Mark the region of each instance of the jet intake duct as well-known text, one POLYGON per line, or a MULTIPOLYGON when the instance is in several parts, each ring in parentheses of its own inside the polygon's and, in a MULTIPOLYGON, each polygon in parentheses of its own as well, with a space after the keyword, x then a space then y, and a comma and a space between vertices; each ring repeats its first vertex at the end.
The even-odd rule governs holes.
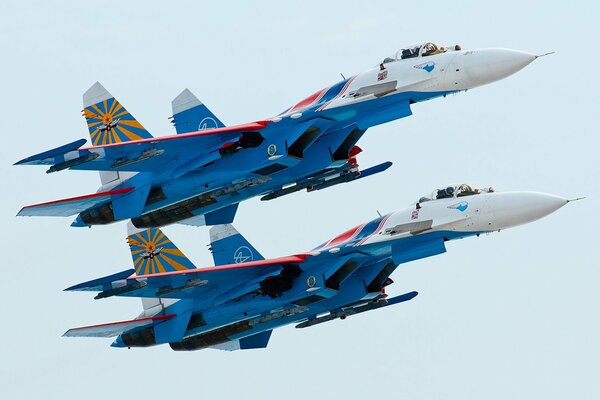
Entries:
POLYGON ((396 265, 392 262, 386 264, 372 280, 367 286, 367 293, 381 292, 383 288, 392 282, 388 281, 389 277, 396 267, 396 265))
POLYGON ((339 161, 348 160, 350 157, 350 153, 364 132, 358 129, 353 129, 348 135, 336 150, 332 153, 332 157, 333 161, 339 161))
POLYGON ((348 260, 337 270, 330 276, 326 279, 325 284, 326 287, 335 290, 340 291, 340 283, 345 279, 353 272, 355 271, 358 265, 354 260, 348 260))
POLYGON ((222 146, 219 150, 220 155, 223 157, 233 154, 240 150, 240 149, 253 148, 260 146, 264 140, 264 137, 258 132, 250 131, 248 132, 243 132, 238 141, 234 142, 229 142, 222 146))
POLYGON ((285 292, 289 290, 293 287, 293 280, 297 278, 301 274, 302 270, 298 265, 292 264, 283 265, 283 271, 277 276, 270 277, 261 282, 260 283, 260 290, 263 295, 267 295, 272 298, 280 297, 285 292))
POLYGON ((244 132, 239 139, 238 142, 241 148, 254 148, 259 146, 263 143, 264 137, 258 132, 251 131, 247 132, 244 132))
POLYGON ((303 157, 304 150, 306 150, 320 134, 320 129, 315 127, 309 127, 304 133, 290 145, 288 146, 287 151, 288 155, 297 158, 302 159, 303 157))

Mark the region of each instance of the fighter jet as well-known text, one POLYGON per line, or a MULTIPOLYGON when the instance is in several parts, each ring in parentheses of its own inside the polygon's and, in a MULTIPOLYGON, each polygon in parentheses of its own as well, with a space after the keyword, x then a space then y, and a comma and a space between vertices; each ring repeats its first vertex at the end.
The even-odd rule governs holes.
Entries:
POLYGON ((463 50, 460 46, 444 47, 430 42, 403 48, 370 69, 318 91, 274 117, 241 125, 226 127, 205 105, 186 89, 172 101, 173 121, 177 135, 154 137, 98 82, 83 95, 84 115, 92 142, 91 146, 83 147, 87 140, 81 139, 21 160, 16 165, 50 165, 47 173, 70 169, 100 171, 101 185, 97 193, 27 206, 20 210, 18 216, 67 216, 79 214, 71 226, 93 226, 129 219, 138 228, 158 227, 174 223, 197 225, 214 225, 232 222, 239 202, 260 195, 265 201, 301 190, 313 191, 362 178, 385 170, 392 164, 388 161, 360 171, 356 156, 362 151, 356 144, 368 128, 412 115, 411 104, 477 87, 506 77, 525 67, 539 56, 518 51, 502 49, 463 50))
POLYGON ((294 322, 297 328, 303 328, 408 301, 417 295, 416 291, 389 298, 384 289, 394 282, 390 277, 397 265, 445 253, 445 242, 501 230, 536 220, 552 213, 571 201, 552 195, 534 192, 495 192, 492 188, 480 189, 465 184, 447 186, 419 199, 413 206, 378 218, 350 229, 308 252, 267 260, 229 224, 211 227, 210 236, 215 267, 197 268, 157 227, 139 231, 130 225, 129 243, 135 268, 70 287, 67 291, 97 291, 96 299, 118 296, 142 298, 143 311, 136 319, 70 329, 63 335, 71 337, 116 337, 113 347, 143 347, 168 343, 174 351, 213 348, 228 350, 266 348, 273 329, 294 322))

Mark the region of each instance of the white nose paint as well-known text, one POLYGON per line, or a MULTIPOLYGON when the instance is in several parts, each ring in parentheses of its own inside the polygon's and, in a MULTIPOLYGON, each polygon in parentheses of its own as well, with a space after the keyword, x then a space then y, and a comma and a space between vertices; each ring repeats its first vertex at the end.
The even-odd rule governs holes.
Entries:
POLYGON ((452 84, 458 89, 466 89, 475 87, 490 83, 507 77, 519 71, 536 59, 536 56, 525 52, 506 49, 482 49, 478 50, 465 51, 457 55, 453 60, 446 73, 446 77, 448 84, 452 84))
POLYGON ((494 230, 503 229, 531 222, 546 216, 552 213, 568 203, 568 200, 560 197, 548 194, 535 192, 508 192, 506 193, 496 193, 489 196, 486 202, 481 216, 479 220, 482 230, 494 230))

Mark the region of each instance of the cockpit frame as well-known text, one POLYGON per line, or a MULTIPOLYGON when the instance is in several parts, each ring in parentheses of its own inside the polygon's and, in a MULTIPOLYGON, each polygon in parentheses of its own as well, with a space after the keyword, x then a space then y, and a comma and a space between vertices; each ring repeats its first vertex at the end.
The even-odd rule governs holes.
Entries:
POLYGON ((424 196, 418 199, 417 203, 423 203, 428 201, 432 201, 451 198, 456 198, 477 195, 483 193, 490 193, 495 191, 492 187, 486 188, 477 188, 468 184, 459 184, 457 185, 450 185, 440 189, 436 189, 428 196, 424 196))
MULTIPOLYGON (((424 43, 416 44, 411 46, 407 46, 399 50, 393 55, 384 59, 382 63, 384 64, 403 60, 413 58, 427 57, 428 56, 444 53, 448 51, 448 47, 438 45, 432 42, 422 42, 424 43)), ((455 46, 459 48, 461 46, 455 46)))

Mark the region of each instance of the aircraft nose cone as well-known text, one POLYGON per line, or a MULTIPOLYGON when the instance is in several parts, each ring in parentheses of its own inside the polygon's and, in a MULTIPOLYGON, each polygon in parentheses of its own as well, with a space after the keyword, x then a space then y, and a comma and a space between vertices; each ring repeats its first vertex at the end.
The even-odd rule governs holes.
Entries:
POLYGON ((469 87, 479 86, 499 80, 509 76, 519 71, 532 62, 537 58, 535 55, 520 51, 505 49, 484 49, 480 50, 474 50, 471 52, 466 52, 463 59, 465 63, 464 71, 469 87))
POLYGON ((560 197, 548 194, 535 192, 511 192, 506 193, 499 193, 490 198, 487 204, 487 209, 488 213, 491 217, 490 225, 496 229, 503 229, 531 222, 546 216, 554 212, 568 203, 568 200, 560 197))

